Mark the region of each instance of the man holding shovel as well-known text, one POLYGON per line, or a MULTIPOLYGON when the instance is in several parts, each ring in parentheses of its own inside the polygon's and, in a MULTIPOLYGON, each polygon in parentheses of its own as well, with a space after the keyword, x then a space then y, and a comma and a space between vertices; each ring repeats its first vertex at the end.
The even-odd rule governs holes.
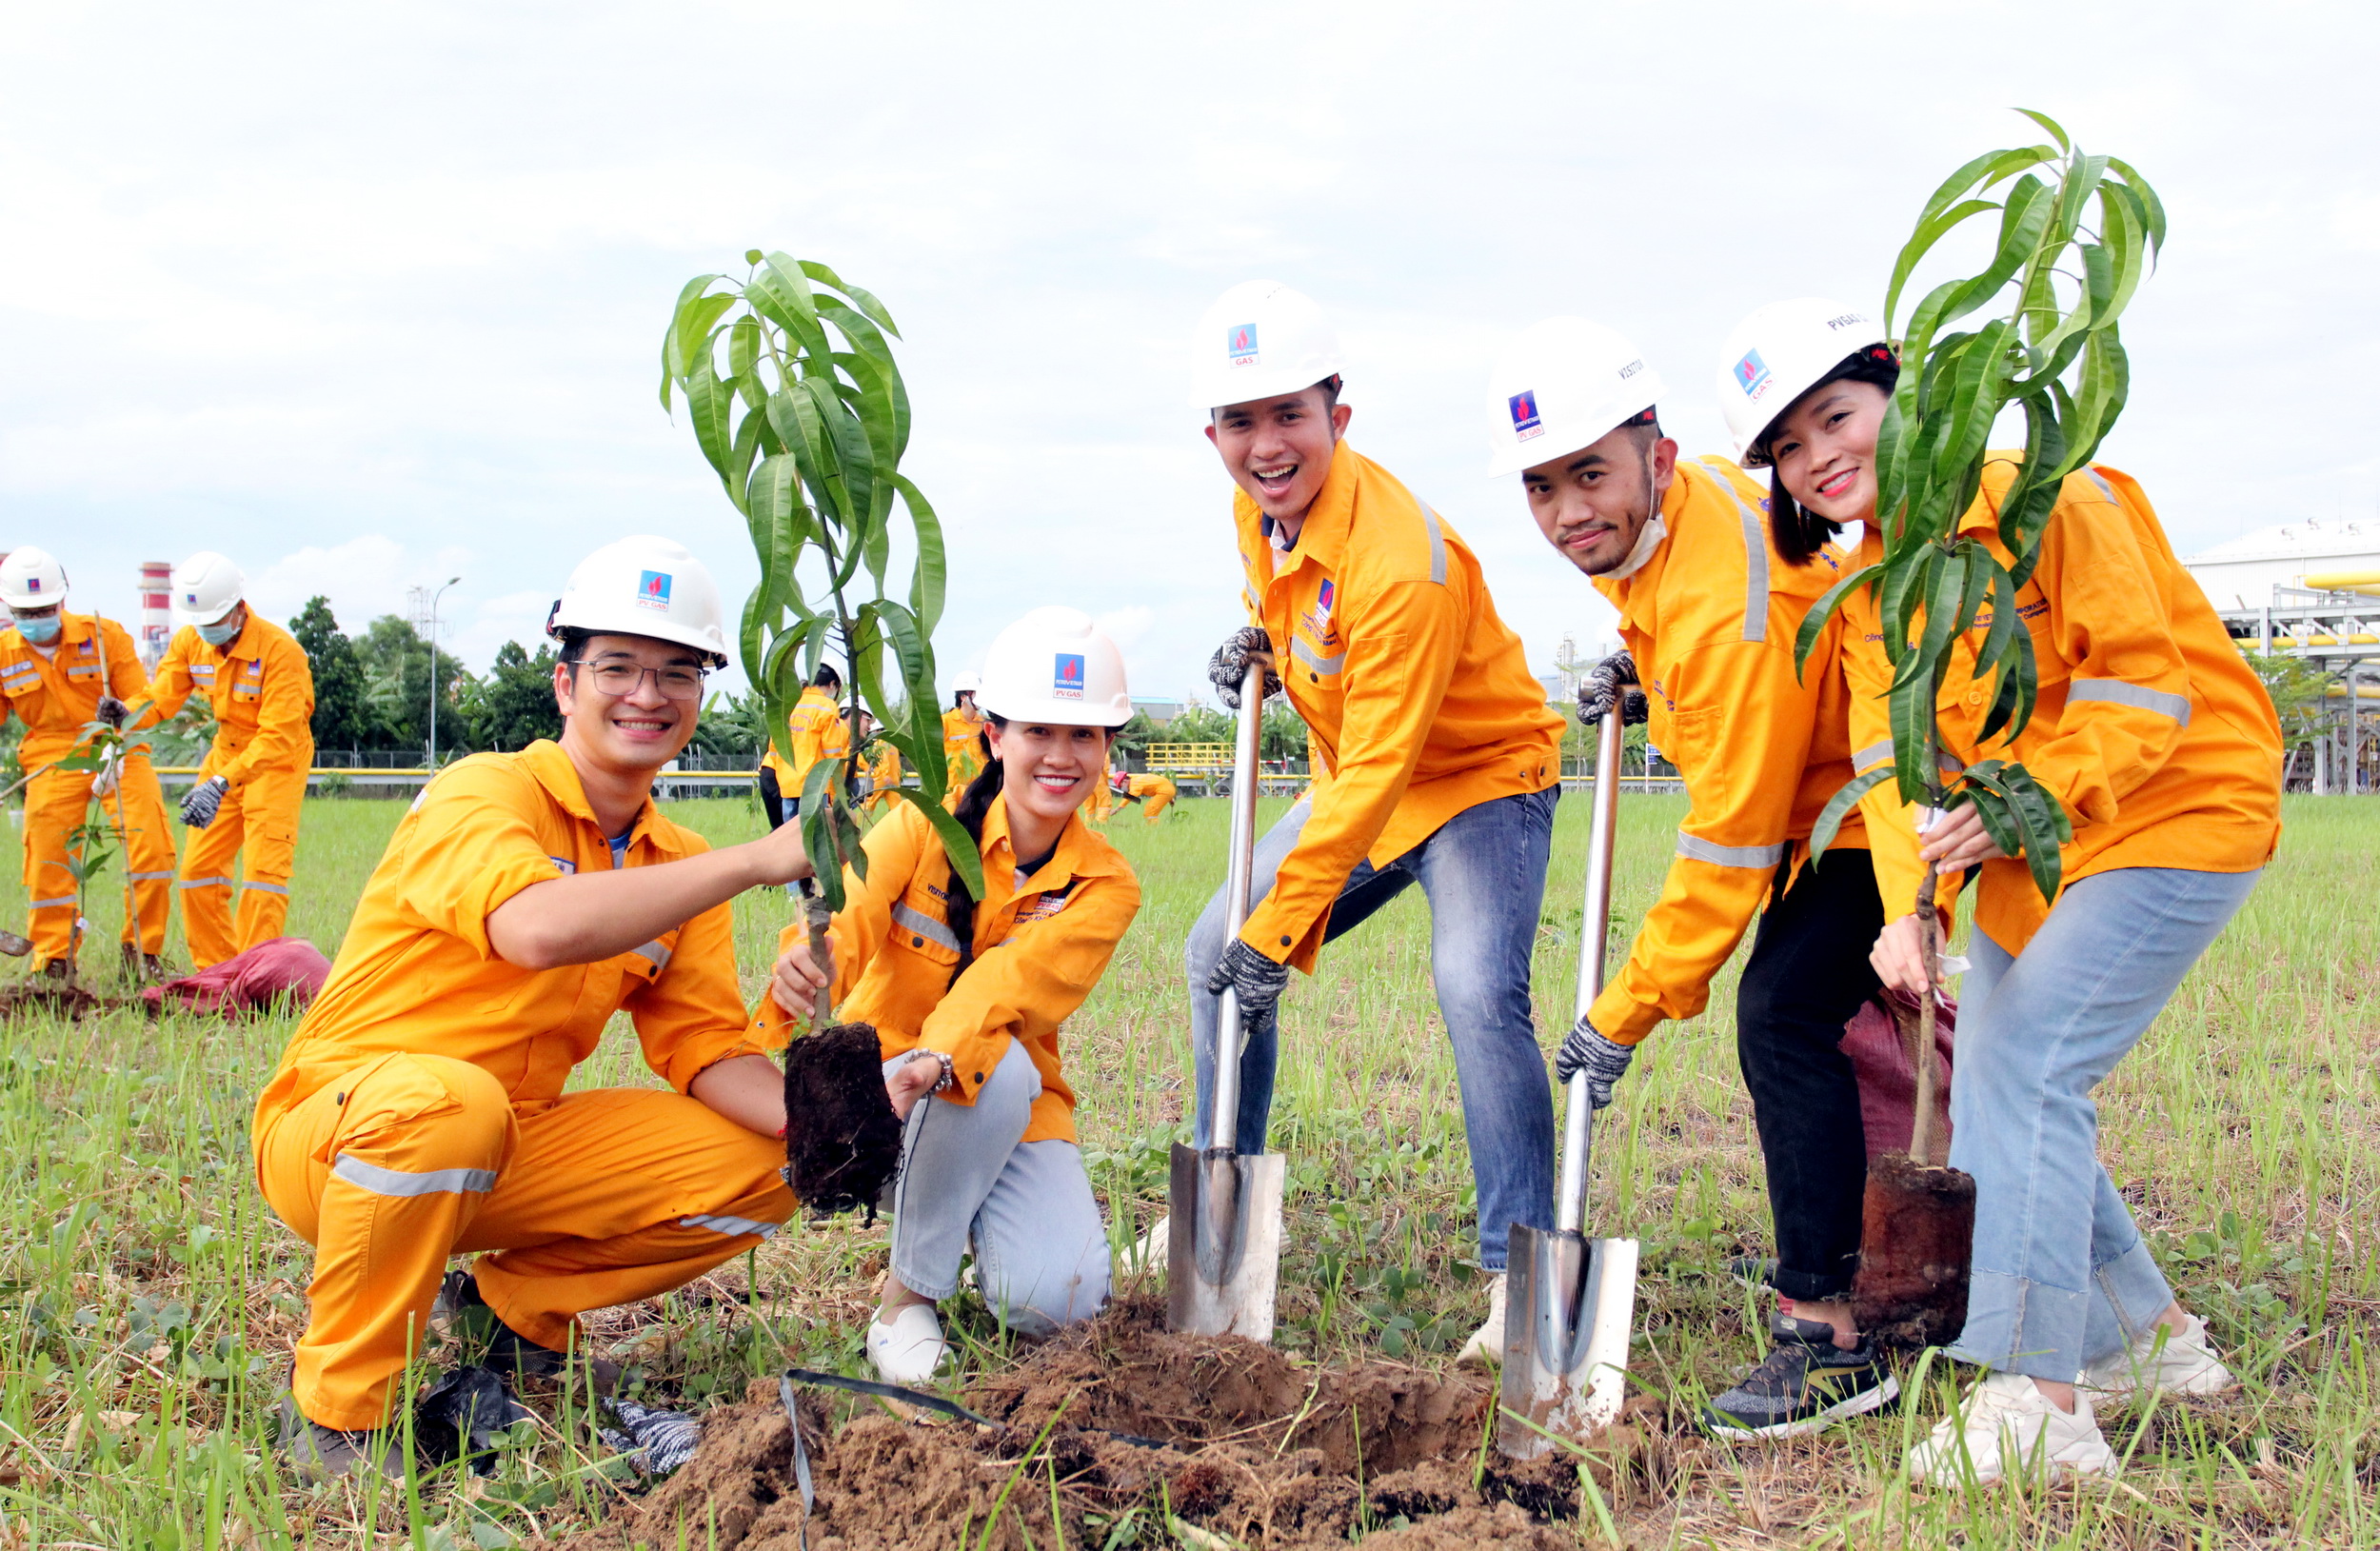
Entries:
POLYGON ((1596 666, 1579 691, 1581 720, 1649 720, 1652 739, 1681 769, 1692 803, 1662 893, 1646 916, 1627 959, 1561 1044, 1557 1075, 1585 1074, 1599 1108, 1655 1025, 1701 1011, 1710 983, 1758 914, 1756 940, 1738 990, 1737 1045, 1762 1143, 1779 1254, 1773 1352, 1754 1372, 1704 1408, 1702 1426, 1726 1438, 1794 1436, 1889 1403, 1899 1391, 1876 1349, 1853 1328, 1847 1301, 1859 1246, 1866 1162, 1857 1081, 1839 1045, 1846 1024, 1878 982, 1864 954, 1883 918, 1856 817, 1845 825, 1822 870, 1808 865, 1806 842, 1829 797, 1852 776, 1847 701, 1832 635, 1795 673, 1794 637, 1807 609, 1842 571, 1845 555, 1832 545, 1795 557, 1777 554, 1765 531, 1763 492, 1721 458, 1679 461, 1654 410, 1663 387, 1633 345, 1611 328, 1561 316, 1530 327, 1507 349, 1492 375, 1487 409, 1492 478, 1518 475, 1532 515, 1546 539, 1618 609, 1626 649, 1596 666))
POLYGON ((1352 410, 1339 400, 1342 357, 1335 335, 1311 299, 1262 280, 1233 288, 1205 314, 1194 342, 1194 403, 1210 416, 1206 433, 1239 489, 1233 509, 1249 622, 1219 649, 1209 672, 1226 705, 1237 706, 1250 664, 1260 664, 1311 729, 1327 774, 1255 845, 1250 911, 1236 935, 1226 929, 1227 900, 1220 892, 1192 931, 1186 954, 1199 1066, 1199 1135, 1206 1135, 1221 991, 1233 988, 1248 1038, 1240 1059, 1236 1151, 1262 1153, 1277 1056, 1276 1007, 1292 965, 1311 972, 1321 946, 1418 882, 1433 906, 1433 977, 1458 1064, 1478 1203, 1481 1266, 1493 1276, 1488 1321, 1465 1351, 1501 1349, 1507 1235, 1512 1223, 1552 1228, 1553 1114, 1531 1007, 1530 967, 1559 785, 1560 717, 1547 708, 1514 632, 1498 618, 1475 556, 1441 517, 1378 465, 1342 444, 1352 410))

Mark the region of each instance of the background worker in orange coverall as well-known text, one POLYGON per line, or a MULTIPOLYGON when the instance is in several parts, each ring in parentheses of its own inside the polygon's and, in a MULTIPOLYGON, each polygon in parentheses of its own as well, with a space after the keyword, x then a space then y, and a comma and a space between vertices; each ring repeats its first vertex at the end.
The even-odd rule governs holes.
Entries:
POLYGON ((788 717, 787 756, 781 756, 773 743, 764 751, 760 782, 764 805, 774 827, 798 816, 804 784, 811 767, 823 758, 844 757, 850 750, 850 725, 836 698, 841 688, 840 675, 830 664, 822 662, 788 717))
POLYGON ((1890 1403, 1899 1388, 1880 1351, 1854 1329, 1846 1300, 1859 1247, 1867 1163, 1857 1079, 1840 1045, 1846 1023, 1878 984, 1865 951, 1883 920, 1858 816, 1844 823, 1821 868, 1807 863, 1808 840, 1828 801, 1852 778, 1849 705, 1837 647, 1841 626, 1830 621, 1802 670, 1795 663, 1795 636, 1807 610, 1850 568, 1846 552, 1828 542, 1782 556, 1762 521, 1766 491, 1722 456, 1679 460, 1654 409, 1665 388, 1633 343, 1604 325, 1574 317, 1545 319, 1520 333, 1497 363, 1484 403, 1491 478, 1515 477, 1541 533, 1618 611, 1623 649, 1595 666, 1578 689, 1581 722, 1650 720, 1651 741, 1678 766, 1691 802, 1660 897, 1646 913, 1626 962, 1566 1037, 1555 1064, 1559 1079, 1582 1070, 1599 1108, 1657 1024, 1701 1013, 1710 984, 1756 918, 1758 929, 1736 993, 1736 1044, 1760 1139, 1779 1261, 1769 1278, 1781 1298, 1767 1359, 1701 1411, 1703 1428, 1726 1439, 1793 1436, 1890 1403))
MULTIPOLYGON (((2021 733, 1982 738, 1994 687, 1973 668, 1991 622, 1980 617, 1957 643, 1933 712, 1949 766, 2014 759, 2070 819, 2056 903, 2047 908, 2025 860, 2003 851, 1972 804, 1953 807, 1921 834, 1889 780, 1863 798, 1887 920, 1873 957, 1885 983, 1919 993, 1928 985, 1916 907, 1925 867, 1980 869, 1962 999, 1950 1163, 1975 1180, 1974 1251, 1966 1322, 1949 1354, 1986 1371, 1904 1460, 1915 1482, 1957 1487, 2020 1472, 2112 1476, 2121 1462, 2098 1426, 2093 1407, 2160 1391, 2209 1396, 2237 1387, 2201 1320, 2181 1307, 2097 1155, 2093 1089, 2130 1051, 2250 893, 2278 841, 2282 737, 2271 698, 2169 543, 2142 487, 2118 469, 2090 464, 2064 477, 2014 607, 2038 669, 2038 702, 2021 733)), ((1879 325, 1835 302, 1806 297, 1762 308, 1737 327, 1716 374, 1731 430, 1775 467, 1775 527, 1808 537, 1848 523, 1862 528, 1858 564, 1878 564, 1876 443, 1901 368, 1879 325), (1769 392, 1754 394, 1744 360, 1759 361, 1769 392)), ((1842 644, 1859 765, 1871 768, 1894 758, 1888 693, 1894 676, 1876 598, 1863 589, 1846 597, 1842 644)), ((1998 525, 2023 452, 1993 451, 1959 531, 2011 566, 1998 525)))
POLYGON ((314 746, 309 725, 315 698, 307 655, 288 631, 254 614, 244 599, 244 576, 225 556, 202 550, 173 568, 171 598, 182 622, 151 678, 145 705, 132 707, 136 726, 175 716, 194 690, 206 696, 217 722, 215 739, 179 809, 189 829, 179 880, 184 933, 195 965, 204 968, 283 934, 298 828, 314 746), (242 873, 237 932, 230 908, 234 861, 242 873))
POLYGON ((1327 769, 1255 848, 1252 911, 1236 938, 1225 933, 1220 889, 1194 927, 1186 952, 1201 1109, 1198 1134, 1205 1135, 1221 989, 1234 988, 1246 1026, 1236 1147, 1262 1152, 1278 1051, 1275 1008, 1293 964, 1311 972, 1322 946, 1418 882, 1432 906, 1432 974, 1458 1069, 1478 1199, 1480 1266, 1490 1274, 1488 1315, 1464 1355, 1499 1352, 1510 1225, 1553 1226, 1554 1113, 1531 1001, 1531 969, 1560 777, 1561 718, 1548 707, 1514 631, 1499 619, 1474 553, 1434 509, 1342 441, 1352 411, 1340 399, 1339 344, 1311 299, 1262 280, 1232 288, 1206 313, 1193 341, 1193 400, 1208 417, 1206 433, 1238 488, 1232 507, 1247 623, 1220 648, 1208 673, 1226 704, 1237 707, 1246 667, 1259 660, 1311 731, 1327 769))
POLYGON ((64 567, 45 550, 22 545, 0 562, 0 601, 9 607, 11 627, 0 633, 0 723, 12 712, 27 724, 18 762, 29 774, 25 810, 26 881, 35 971, 64 979, 74 947, 78 889, 69 863, 80 853, 68 837, 85 823, 96 785, 106 824, 123 825, 126 873, 104 875, 107 885, 129 882, 134 905, 122 927, 122 952, 136 980, 157 977, 168 920, 174 850, 159 784, 145 743, 130 744, 112 773, 54 768, 57 763, 84 749, 90 723, 126 724, 147 683, 129 634, 116 622, 64 611, 69 587, 64 567))
POLYGON ((1172 781, 1162 775, 1137 773, 1119 768, 1110 773, 1109 791, 1119 800, 1142 805, 1144 824, 1157 823, 1176 798, 1178 788, 1172 781))
POLYGON ((486 1361, 500 1371, 553 1373, 576 1342, 576 1314, 673 1289, 767 1237, 795 1206, 783 1182, 782 1073, 747 1030, 732 950, 729 899, 807 872, 796 826, 719 851, 662 815, 649 797, 652 779, 693 736, 705 670, 725 663, 718 592, 708 573, 677 543, 647 536, 599 548, 576 568, 547 625, 563 645, 553 687, 565 723, 562 741, 467 758, 439 773, 395 833, 358 906, 331 974, 257 1104, 252 1134, 259 1182, 275 1213, 317 1248, 307 1328, 298 1344, 282 1445, 302 1466, 402 1472, 402 1428, 389 1422, 397 1376, 421 1349, 449 1256, 485 1251, 449 1296, 455 1306, 485 1305, 498 1322, 486 1361), (646 1062, 669 1087, 562 1091, 617 1009, 630 1013, 646 1062))
MULTIPOLYGON (((1140 887, 1124 858, 1081 823, 1081 807, 1100 786, 1112 733, 1132 716, 1121 651, 1079 610, 1044 606, 1004 630, 989 648, 982 691, 990 756, 954 812, 981 847, 986 896, 979 904, 958 881, 932 825, 907 802, 866 835, 867 874, 845 870, 846 905, 830 928, 838 1019, 874 1025, 905 1129, 887 1278, 864 1343, 872 1364, 888 1382, 926 1382, 948 1352, 934 1303, 956 1293, 962 1253, 972 1244, 983 1297, 1006 1325, 1038 1336, 1099 1312, 1111 1280, 1107 1239, 1076 1140, 1074 1093, 1061 1073, 1058 1029, 1098 983, 1140 905, 1140 887)), ((776 1027, 808 1014, 827 976, 813 960, 803 925, 785 930, 763 1024, 776 1027)))

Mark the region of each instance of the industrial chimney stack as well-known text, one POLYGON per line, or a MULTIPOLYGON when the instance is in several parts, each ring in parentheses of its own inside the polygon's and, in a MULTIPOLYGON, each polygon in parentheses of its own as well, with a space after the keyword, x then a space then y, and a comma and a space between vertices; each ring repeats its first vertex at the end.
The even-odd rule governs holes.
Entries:
POLYGON ((144 667, 152 672, 168 647, 172 631, 170 607, 171 566, 168 561, 144 562, 141 567, 139 587, 141 622, 137 645, 139 656, 144 667))

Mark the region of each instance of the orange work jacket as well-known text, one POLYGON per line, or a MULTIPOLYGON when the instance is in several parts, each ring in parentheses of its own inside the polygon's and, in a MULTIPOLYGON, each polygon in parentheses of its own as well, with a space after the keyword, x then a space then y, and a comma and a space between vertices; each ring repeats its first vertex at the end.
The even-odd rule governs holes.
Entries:
POLYGON ((801 797, 809 770, 820 759, 847 757, 850 747, 849 725, 831 693, 822 686, 808 686, 787 717, 789 760, 779 755, 773 744, 765 751, 762 765, 778 772, 781 793, 787 798, 801 797))
MULTIPOLYGON (((260 1121, 380 1054, 399 1051, 440 1055, 471 1063, 493 1074, 519 1106, 557 1100, 572 1069, 593 1052, 612 1013, 629 1012, 648 1066, 682 1093, 702 1070, 724 1059, 764 1049, 747 1033, 733 955, 730 905, 723 903, 635 949, 599 962, 532 971, 498 957, 487 937, 487 917, 519 891, 564 875, 612 868, 612 851, 566 753, 554 742, 540 739, 519 752, 474 754, 439 772, 397 828, 355 908, 328 981, 294 1035, 256 1110, 260 1121)), ((705 841, 664 817, 648 799, 632 826, 624 865, 634 868, 684 859, 709 849, 705 841)))
POLYGON ((898 802, 890 793, 902 784, 902 766, 899 748, 887 740, 879 740, 867 765, 872 789, 865 803, 872 807, 887 806, 898 802))
POLYGON ((1518 638, 1497 616, 1476 558, 1453 528, 1387 472, 1341 442, 1293 548, 1276 548, 1267 518, 1242 491, 1233 504, 1249 620, 1268 630, 1289 698, 1329 770, 1315 783, 1311 817, 1240 935, 1256 951, 1311 971, 1338 892, 1359 861, 1383 866, 1409 852, 1458 814, 1481 803, 1557 785, 1562 723, 1528 668, 1518 638))
POLYGON ((129 634, 119 624, 60 610, 61 630, 47 657, 35 649, 13 626, 0 631, 0 723, 13 711, 28 726, 17 753, 25 771, 35 772, 71 754, 82 744, 103 692, 132 705, 142 699, 148 682, 129 634))
MULTIPOLYGON (((947 924, 948 860, 933 826, 914 805, 903 803, 866 834, 867 878, 845 869, 846 905, 830 926, 836 1017, 875 1026, 885 1060, 921 1045, 952 1058, 955 1102, 971 1104, 1012 1037, 1021 1041, 1043 1086, 1021 1141, 1075 1140, 1075 1094, 1063 1078, 1056 1035, 1098 983, 1140 904, 1140 885, 1121 852, 1071 816, 1049 861, 1027 880, 1019 877, 1002 797, 986 813, 982 845, 987 897, 977 908, 974 925, 975 960, 954 984, 950 976, 960 958, 959 941, 947 924)), ((765 993, 755 1016, 755 1038, 782 1039, 790 1017, 765 993)), ((781 936, 781 952, 807 930, 797 921, 781 936)))
POLYGON ((962 788, 983 766, 981 740, 986 723, 970 717, 963 709, 953 707, 942 712, 941 718, 947 773, 946 780, 952 789, 962 788))
MULTIPOLYGON (((314 694, 308 657, 290 633, 251 610, 240 634, 221 647, 207 645, 190 626, 176 630, 148 686, 148 701, 157 721, 177 715, 193 691, 205 695, 218 725, 208 769, 236 786, 257 774, 304 772, 310 768, 314 748, 310 728, 314 694)), ((136 725, 146 725, 153 713, 136 706, 136 725)))
MULTIPOLYGON (((1830 545, 1807 567, 1788 566, 1770 542, 1766 493, 1731 461, 1711 457, 1678 462, 1661 507, 1669 534, 1636 571, 1622 580, 1595 579, 1595 586, 1620 611, 1620 628, 1648 696, 1648 740, 1680 769, 1691 803, 1661 895, 1646 915, 1623 968, 1607 983, 1589 1013, 1596 1029, 1618 1044, 1636 1044, 1662 1020, 1693 1017, 1706 1005, 1709 982, 1734 951, 1783 865, 1794 858, 1830 798, 1853 776, 1848 694, 1838 653, 1839 619, 1830 622, 1801 674, 1794 663, 1796 633, 1809 607, 1851 567, 1848 555, 1830 545)), ((1848 817, 1835 844, 1858 848, 1866 844, 1858 814, 1848 817)))
MULTIPOLYGON (((2032 721, 2012 745, 2004 734, 1986 746, 1977 737, 1990 707, 1992 684, 1973 672, 1992 610, 1957 642, 1935 712, 1946 764, 2014 758, 2063 804, 2075 833, 2060 856, 2064 883, 2129 865, 2238 873, 2263 866, 2278 842, 2282 744, 2270 697, 2199 587, 2175 556, 2145 494, 2128 474, 2098 465, 2068 477, 2045 528, 2037 566, 2016 598, 2037 666, 2039 692, 2032 721)), ((1874 598, 1863 587, 1843 607, 1856 762, 1863 771, 1893 759, 1887 693, 1893 675, 1874 598)), ((1924 875, 1912 814, 1889 780, 1864 798, 1888 921, 1910 913, 1924 875)), ((2021 859, 1993 859, 1981 865, 1974 922, 2003 950, 2019 953, 2048 909, 2021 859)), ((2021 453, 1992 453, 1977 500, 1959 524, 2006 565, 2011 558, 1997 538, 1998 513, 2021 453)), ((1860 563, 1880 563, 1883 544, 1871 527, 1860 563)))

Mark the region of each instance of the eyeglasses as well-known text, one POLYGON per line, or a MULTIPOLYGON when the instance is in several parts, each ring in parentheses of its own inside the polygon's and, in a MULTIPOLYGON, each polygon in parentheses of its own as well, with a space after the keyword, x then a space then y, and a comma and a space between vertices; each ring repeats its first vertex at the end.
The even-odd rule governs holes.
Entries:
POLYGON ((697 669, 674 666, 652 669, 630 662, 606 661, 581 665, 588 670, 598 690, 611 697, 624 698, 636 694, 645 675, 651 675, 661 695, 668 700, 684 702, 701 699, 704 674, 697 669))

